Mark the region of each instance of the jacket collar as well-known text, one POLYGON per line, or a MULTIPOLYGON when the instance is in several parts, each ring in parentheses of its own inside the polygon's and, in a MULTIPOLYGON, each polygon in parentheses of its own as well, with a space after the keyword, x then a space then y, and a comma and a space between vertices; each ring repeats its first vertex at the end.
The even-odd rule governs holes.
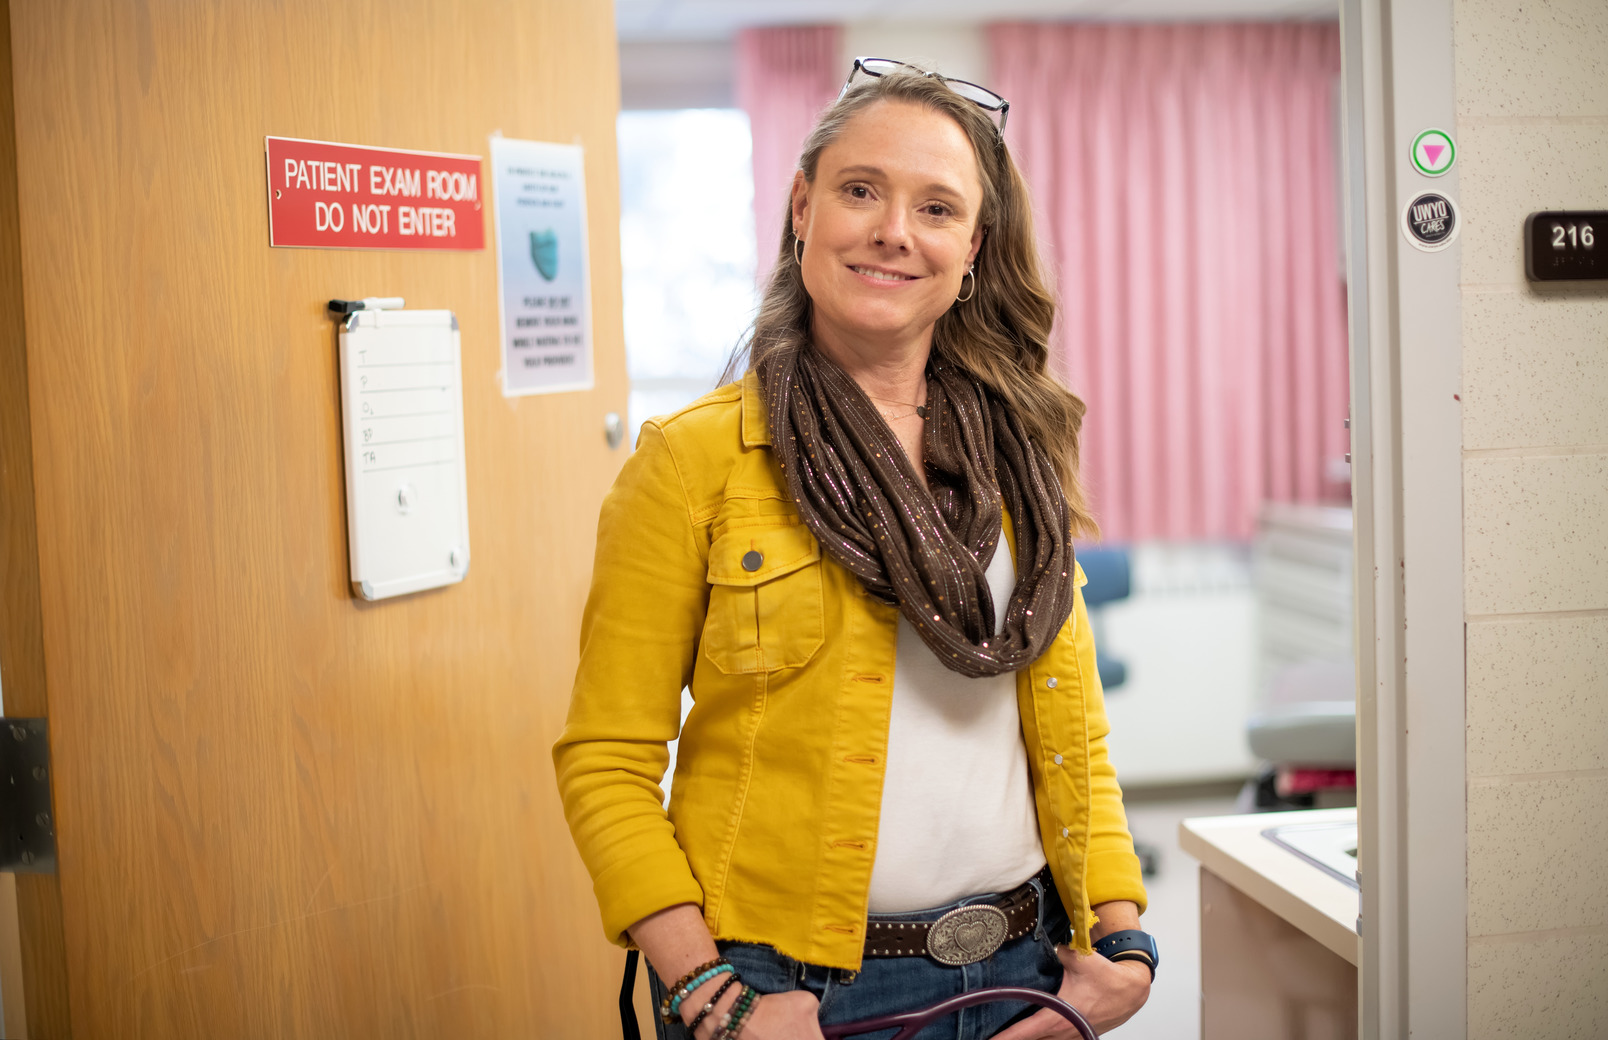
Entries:
POLYGON ((750 369, 744 376, 741 382, 742 406, 742 435, 744 447, 770 446, 772 442, 768 422, 768 412, 756 370, 750 369))

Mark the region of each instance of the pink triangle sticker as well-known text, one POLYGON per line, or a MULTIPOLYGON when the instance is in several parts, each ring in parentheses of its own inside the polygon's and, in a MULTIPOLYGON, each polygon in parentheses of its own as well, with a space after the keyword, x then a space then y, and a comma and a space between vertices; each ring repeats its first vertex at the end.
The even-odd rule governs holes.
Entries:
POLYGON ((1442 152, 1446 151, 1446 146, 1438 144, 1429 144, 1427 143, 1422 146, 1428 161, 1428 165, 1432 167, 1438 164, 1438 160, 1442 152))

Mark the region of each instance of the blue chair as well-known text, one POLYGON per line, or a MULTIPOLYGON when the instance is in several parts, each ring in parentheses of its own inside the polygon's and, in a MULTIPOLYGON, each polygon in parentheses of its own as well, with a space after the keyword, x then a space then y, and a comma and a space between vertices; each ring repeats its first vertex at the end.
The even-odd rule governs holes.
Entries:
POLYGON ((1077 547, 1075 555, 1088 580, 1083 592, 1096 638, 1097 666, 1102 685, 1107 692, 1125 684, 1127 676, 1127 667, 1124 661, 1109 655, 1105 649, 1101 607, 1108 603, 1128 598, 1132 592, 1130 556, 1127 549, 1118 547, 1089 548, 1077 547))

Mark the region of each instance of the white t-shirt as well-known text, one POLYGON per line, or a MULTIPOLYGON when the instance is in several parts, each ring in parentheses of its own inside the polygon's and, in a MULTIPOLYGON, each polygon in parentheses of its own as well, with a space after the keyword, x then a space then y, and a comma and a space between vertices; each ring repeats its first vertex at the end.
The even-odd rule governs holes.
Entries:
MULTIPOLYGON (((894 913, 938 907, 970 895, 1009 891, 1039 871, 1047 863, 1039 833, 1017 703, 1015 673, 971 680, 944 667, 902 615, 899 620, 887 757, 878 840, 870 888, 869 912, 894 913)), ((1008 545, 1002 540, 986 573, 995 606, 995 632, 999 630, 1016 579, 1008 545)))

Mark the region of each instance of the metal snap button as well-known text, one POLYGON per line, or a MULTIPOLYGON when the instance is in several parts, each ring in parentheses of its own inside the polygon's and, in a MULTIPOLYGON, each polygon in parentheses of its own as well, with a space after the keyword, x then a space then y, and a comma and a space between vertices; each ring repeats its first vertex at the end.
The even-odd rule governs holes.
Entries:
POLYGON ((1054 763, 1058 765, 1062 764, 1063 760, 1063 756, 1060 754, 1056 754, 1053 758, 1054 763))
POLYGON ((741 558, 741 564, 744 569, 749 572, 755 572, 760 568, 763 562, 763 554, 756 550, 750 550, 741 558))
POLYGON ((1047 687, 1053 689, 1057 687, 1058 681, 1056 677, 1052 676, 1047 679, 1046 684, 1047 687))

